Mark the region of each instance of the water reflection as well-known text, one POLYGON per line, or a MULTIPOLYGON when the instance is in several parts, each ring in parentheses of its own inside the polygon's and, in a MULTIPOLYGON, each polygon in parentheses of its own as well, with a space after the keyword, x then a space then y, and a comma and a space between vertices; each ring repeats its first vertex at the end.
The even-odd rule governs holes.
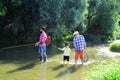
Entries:
POLYGON ((41 71, 40 72, 40 80, 48 80, 47 77, 47 63, 42 63, 40 67, 41 71))
POLYGON ((37 52, 37 48, 33 46, 28 46, 26 47, 21 47, 8 49, 4 49, 0 50, 0 60, 11 60, 9 61, 14 60, 31 60, 36 59, 38 55, 37 52))
MULTIPOLYGON (((12 61, 19 60, 34 60, 38 58, 38 47, 34 47, 36 46, 29 44, 31 45, 26 46, 22 46, 18 47, 19 46, 15 47, 17 46, 12 46, 8 47, 0 48, 0 60, 14 60, 12 61)), ((52 44, 48 46, 47 49, 47 55, 48 53, 51 58, 54 54, 55 56, 57 52, 58 51, 56 45, 52 44)))

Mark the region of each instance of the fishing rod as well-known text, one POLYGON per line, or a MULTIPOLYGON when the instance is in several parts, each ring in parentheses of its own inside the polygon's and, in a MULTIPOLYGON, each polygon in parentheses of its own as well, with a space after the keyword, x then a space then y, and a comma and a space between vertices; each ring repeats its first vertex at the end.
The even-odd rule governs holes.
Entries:
POLYGON ((30 43, 32 44, 28 44, 22 45, 12 46, 1 48, 0 49, 1 50, 14 48, 22 47, 34 45, 36 43, 30 43))

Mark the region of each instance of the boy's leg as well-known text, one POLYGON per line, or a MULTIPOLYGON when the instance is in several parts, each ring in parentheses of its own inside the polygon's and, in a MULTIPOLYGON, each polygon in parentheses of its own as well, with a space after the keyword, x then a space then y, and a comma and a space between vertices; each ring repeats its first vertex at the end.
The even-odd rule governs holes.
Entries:
POLYGON ((69 65, 69 56, 67 56, 67 61, 69 65))
POLYGON ((65 56, 63 56, 63 64, 65 64, 65 56))

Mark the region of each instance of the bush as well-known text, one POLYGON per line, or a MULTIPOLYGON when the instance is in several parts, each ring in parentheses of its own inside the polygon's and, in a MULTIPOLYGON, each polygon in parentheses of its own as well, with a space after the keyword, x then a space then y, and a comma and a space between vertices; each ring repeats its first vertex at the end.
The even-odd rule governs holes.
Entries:
POLYGON ((73 40, 73 34, 69 34, 70 35, 66 35, 64 38, 64 40, 71 41, 73 40))
POLYGON ((120 52, 120 43, 116 42, 112 43, 111 43, 109 47, 110 50, 114 52, 120 52))

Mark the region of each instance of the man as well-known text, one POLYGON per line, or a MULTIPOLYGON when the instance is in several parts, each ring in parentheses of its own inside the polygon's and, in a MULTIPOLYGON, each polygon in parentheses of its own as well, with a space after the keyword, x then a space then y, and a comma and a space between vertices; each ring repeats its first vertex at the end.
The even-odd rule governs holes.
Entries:
POLYGON ((40 35, 39 40, 40 41, 36 42, 36 47, 38 44, 39 47, 38 52, 39 50, 40 61, 45 62, 46 62, 47 55, 46 54, 46 42, 45 42, 47 38, 47 34, 45 33, 45 29, 46 28, 42 27, 40 29, 40 35))
POLYGON ((74 35, 73 42, 73 44, 75 48, 75 63, 77 66, 77 62, 78 58, 80 58, 83 66, 84 51, 84 50, 86 46, 86 44, 85 39, 83 35, 80 35, 78 31, 76 31, 72 34, 74 35))

